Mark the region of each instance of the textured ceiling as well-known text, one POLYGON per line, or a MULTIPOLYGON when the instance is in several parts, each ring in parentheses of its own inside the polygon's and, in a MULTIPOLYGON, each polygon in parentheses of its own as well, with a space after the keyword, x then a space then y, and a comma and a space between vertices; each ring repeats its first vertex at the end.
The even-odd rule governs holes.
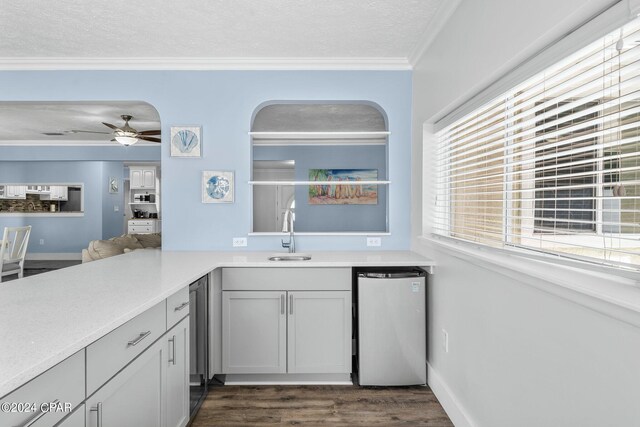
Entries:
POLYGON ((0 5, 0 57, 9 58, 41 57, 46 58, 161 58, 165 57, 206 58, 406 58, 411 54, 427 30, 431 19, 446 0, 176 0, 96 1, 68 0, 1 0, 0 5))
MULTIPOLYGON (((160 129, 160 119, 158 113, 152 105, 142 102, 119 101, 117 102, 0 102, 0 145, 12 142, 25 145, 34 144, 68 145, 72 144, 91 145, 102 143, 107 144, 118 144, 110 141, 113 136, 109 134, 75 133, 68 133, 72 130, 81 130, 99 132, 112 132, 101 122, 106 122, 119 126, 125 123, 119 116, 125 114, 134 116, 129 125, 139 131, 160 129), (62 133, 63 135, 46 136, 44 133, 62 133)), ((150 144, 160 146, 156 143, 140 141, 140 145, 150 144)))

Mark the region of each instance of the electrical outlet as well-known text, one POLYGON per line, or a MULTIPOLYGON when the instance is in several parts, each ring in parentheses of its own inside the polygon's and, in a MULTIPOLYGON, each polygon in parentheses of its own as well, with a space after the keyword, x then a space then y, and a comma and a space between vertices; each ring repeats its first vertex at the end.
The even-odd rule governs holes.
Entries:
POLYGON ((40 245, 44 245, 45 241, 44 239, 40 239, 39 242, 40 245))
POLYGON ((232 241, 233 245, 233 247, 246 247, 247 245, 247 238, 241 237, 234 237, 232 241))
POLYGON ((367 241, 367 246, 372 247, 380 247, 381 245, 381 238, 379 237, 367 237, 366 243, 367 241))
POLYGON ((447 353, 449 352, 449 336, 447 331, 443 329, 442 328, 443 338, 443 348, 446 354, 447 353))
POLYGON ((118 205, 114 205, 114 212, 119 212, 119 207, 118 205))

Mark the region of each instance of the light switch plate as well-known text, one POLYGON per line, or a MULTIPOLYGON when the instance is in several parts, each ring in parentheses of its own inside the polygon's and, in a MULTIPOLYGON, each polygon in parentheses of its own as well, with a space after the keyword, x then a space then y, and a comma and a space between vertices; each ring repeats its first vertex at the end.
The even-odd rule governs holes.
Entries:
POLYGON ((379 237, 367 237, 367 246, 372 247, 380 247, 381 245, 381 238, 379 237))
POLYGON ((234 237, 233 240, 233 247, 246 247, 247 245, 247 238, 241 237, 234 237))

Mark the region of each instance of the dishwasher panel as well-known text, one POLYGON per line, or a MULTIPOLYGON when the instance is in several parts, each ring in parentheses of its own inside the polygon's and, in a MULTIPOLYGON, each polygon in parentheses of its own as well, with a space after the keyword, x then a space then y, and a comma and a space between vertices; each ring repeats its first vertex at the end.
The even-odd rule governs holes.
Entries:
POLYGON ((425 277, 420 277, 414 272, 412 277, 404 277, 410 273, 391 274, 361 273, 358 278, 358 317, 359 331, 358 352, 360 385, 394 386, 426 384, 426 348, 425 277))

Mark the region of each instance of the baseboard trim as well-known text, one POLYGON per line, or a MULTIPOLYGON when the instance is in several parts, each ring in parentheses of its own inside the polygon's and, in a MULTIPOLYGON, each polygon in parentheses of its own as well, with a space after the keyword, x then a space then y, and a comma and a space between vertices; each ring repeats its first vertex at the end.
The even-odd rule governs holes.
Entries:
POLYGON ((353 385, 350 374, 226 374, 224 383, 227 385, 316 385, 353 385))
POLYGON ((475 427, 476 425, 471 418, 466 412, 461 404, 441 377, 431 366, 428 362, 427 365, 427 381, 429 386, 453 423, 457 427, 475 427))
POLYGON ((82 254, 78 252, 71 253, 27 253, 25 259, 28 260, 78 260, 82 260, 82 254))

